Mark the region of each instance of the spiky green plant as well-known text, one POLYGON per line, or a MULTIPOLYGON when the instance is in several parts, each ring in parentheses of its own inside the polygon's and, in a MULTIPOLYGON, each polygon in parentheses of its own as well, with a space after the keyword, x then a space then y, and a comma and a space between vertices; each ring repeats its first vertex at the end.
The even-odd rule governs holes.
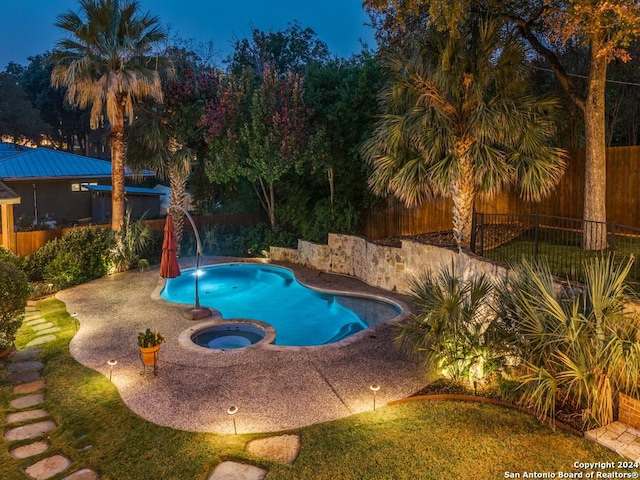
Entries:
POLYGON ((519 401, 533 409, 540 415, 555 417, 558 405, 567 405, 581 413, 586 426, 604 425, 613 421, 619 392, 638 396, 640 381, 640 321, 637 315, 626 306, 632 293, 625 281, 633 262, 630 258, 626 263, 616 264, 607 256, 585 261, 586 284, 582 287, 574 286, 559 287, 547 266, 525 262, 514 270, 513 275, 498 288, 500 317, 514 329, 512 339, 521 363, 515 377, 518 386, 515 392, 519 401))
POLYGON ((497 362, 500 349, 487 344, 487 332, 493 316, 492 306, 493 286, 485 276, 464 280, 455 275, 453 264, 450 268, 444 268, 435 276, 427 273, 410 279, 411 296, 415 306, 415 313, 406 321, 398 325, 399 332, 396 338, 397 343, 408 353, 422 359, 429 370, 441 373, 457 382, 468 380, 472 383, 483 376, 483 370, 497 362))
POLYGON ((125 221, 118 237, 114 240, 114 244, 110 251, 110 260, 113 266, 111 270, 114 272, 122 272, 128 270, 137 266, 142 270, 147 268, 149 263, 146 259, 141 258, 141 256, 154 237, 154 232, 140 220, 132 221, 131 216, 131 212, 128 210, 125 215, 125 221))

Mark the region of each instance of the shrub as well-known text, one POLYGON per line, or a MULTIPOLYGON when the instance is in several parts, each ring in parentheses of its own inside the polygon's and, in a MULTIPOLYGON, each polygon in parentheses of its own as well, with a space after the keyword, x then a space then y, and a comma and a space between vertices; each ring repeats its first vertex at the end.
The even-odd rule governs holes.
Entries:
POLYGON ((112 265, 112 271, 121 272, 137 267, 143 268, 149 264, 148 260, 141 257, 154 244, 155 233, 146 225, 139 220, 132 222, 129 210, 125 217, 123 228, 116 236, 115 241, 110 249, 109 258, 112 265))
POLYGON ((613 421, 619 391, 636 397, 640 392, 640 319, 625 307, 629 294, 633 294, 625 282, 633 261, 615 266, 611 258, 594 258, 584 263, 586 282, 582 287, 559 288, 547 265, 524 263, 516 268, 513 275, 499 287, 499 314, 512 333, 511 340, 520 363, 513 376, 516 387, 512 392, 520 402, 543 416, 555 417, 557 405, 570 405, 573 410, 581 413, 586 426, 601 426, 613 421))
POLYGON ((301 225, 301 229, 302 239, 320 243, 326 243, 328 239, 328 233, 332 233, 353 234, 359 231, 362 215, 353 204, 338 200, 332 206, 329 199, 324 199, 314 205, 311 217, 304 219, 301 225))
POLYGON ((0 246, 0 262, 5 262, 10 263, 18 267, 18 268, 22 268, 23 262, 21 258, 2 246, 0 246))
POLYGON ((29 287, 27 278, 23 271, 11 262, 0 261, 0 351, 11 347, 15 339, 15 335, 22 322, 23 314, 27 299, 29 295, 29 287))
POLYGON ((72 229, 61 238, 49 242, 25 259, 25 270, 30 281, 36 282, 41 281, 52 283, 56 289, 64 288, 104 276, 107 272, 107 257, 112 239, 112 232, 107 227, 82 227, 72 229))
MULTIPOLYGON (((210 255, 246 257, 263 257, 268 256, 269 246, 294 246, 297 240, 295 235, 278 227, 271 229, 267 224, 260 224, 250 227, 237 227, 215 226, 206 229, 201 232, 201 237, 204 253, 210 255)), ((195 239, 192 232, 187 232, 183 238, 182 251, 184 255, 195 255, 195 239)))
POLYGON ((415 313, 406 321, 398 325, 399 332, 396 339, 397 343, 411 355, 422 358, 429 369, 450 378, 456 382, 468 381, 475 389, 476 383, 501 364, 502 346, 490 334, 493 316, 491 308, 493 292, 492 284, 483 276, 465 281, 457 277, 453 267, 443 269, 435 276, 427 274, 410 279, 411 297, 415 305, 415 313))

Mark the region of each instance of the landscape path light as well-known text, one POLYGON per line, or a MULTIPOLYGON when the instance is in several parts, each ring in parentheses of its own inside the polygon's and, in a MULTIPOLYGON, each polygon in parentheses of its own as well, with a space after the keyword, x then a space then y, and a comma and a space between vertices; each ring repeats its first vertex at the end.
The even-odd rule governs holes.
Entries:
POLYGON ((117 360, 113 359, 111 359, 106 363, 110 366, 109 379, 111 383, 112 377, 113 367, 117 364, 117 360))
POLYGON ((380 390, 380 386, 376 384, 369 386, 370 389, 373 393, 373 409, 375 412, 376 408, 376 393, 380 390))
POLYGON ((237 429, 235 415, 236 415, 238 411, 238 407, 236 406, 232 406, 228 408, 227 413, 228 415, 232 416, 234 430, 234 434, 238 435, 237 434, 237 429))

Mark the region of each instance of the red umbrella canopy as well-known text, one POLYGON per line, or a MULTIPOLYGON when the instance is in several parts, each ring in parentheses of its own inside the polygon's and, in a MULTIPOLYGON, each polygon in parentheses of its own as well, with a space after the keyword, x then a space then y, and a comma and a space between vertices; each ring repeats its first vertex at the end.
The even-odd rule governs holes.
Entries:
POLYGON ((173 278, 180 275, 180 269, 178 263, 176 252, 176 244, 173 221, 171 215, 167 215, 165 223, 160 272, 160 276, 164 278, 173 278))

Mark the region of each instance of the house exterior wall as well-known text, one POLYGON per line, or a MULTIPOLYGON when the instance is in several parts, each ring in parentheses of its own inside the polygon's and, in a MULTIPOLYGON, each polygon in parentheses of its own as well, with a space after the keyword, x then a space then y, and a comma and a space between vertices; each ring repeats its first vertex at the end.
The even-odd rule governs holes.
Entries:
POLYGON ((15 181, 5 180, 5 184, 18 194, 21 198, 21 203, 14 206, 14 218, 17 223, 22 215, 33 220, 35 215, 34 200, 34 191, 37 204, 38 221, 44 221, 47 214, 59 223, 67 223, 92 216, 91 193, 87 191, 72 191, 72 184, 86 183, 91 182, 105 183, 105 178, 95 179, 82 178, 78 179, 15 181))
MULTIPOLYGON (((157 218, 160 214, 160 197, 153 195, 137 195, 127 192, 125 209, 131 209, 131 219, 138 219, 145 215, 145 218, 157 218)), ((104 223, 109 221, 111 217, 112 205, 112 197, 111 192, 93 192, 91 201, 92 203, 92 209, 93 223, 104 223)))

